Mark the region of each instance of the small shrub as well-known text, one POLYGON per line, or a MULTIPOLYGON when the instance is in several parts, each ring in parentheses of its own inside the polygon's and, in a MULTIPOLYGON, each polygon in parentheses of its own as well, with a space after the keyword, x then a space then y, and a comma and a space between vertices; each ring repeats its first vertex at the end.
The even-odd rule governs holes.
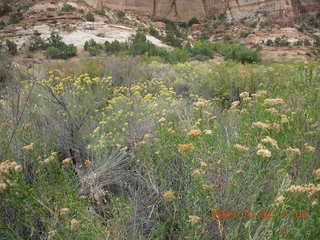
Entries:
POLYGON ((191 51, 191 55, 194 56, 200 55, 205 56, 212 58, 215 51, 212 44, 206 41, 198 41, 190 51, 191 51))
POLYGON ((257 24, 257 22, 254 22, 250 24, 251 29, 252 28, 256 28, 257 24))
POLYGON ((266 41, 266 45, 269 46, 273 46, 274 43, 273 42, 271 39, 269 39, 266 41))
POLYGON ((97 14, 101 16, 106 16, 106 13, 104 9, 99 9, 101 10, 97 10, 96 13, 97 14))
POLYGON ((304 42, 304 41, 299 39, 299 40, 294 43, 295 46, 302 46, 304 42))
POLYGON ((149 33, 150 35, 156 37, 154 38, 159 38, 159 36, 160 36, 158 31, 152 26, 151 26, 149 30, 149 33))
POLYGON ((22 17, 22 13, 18 12, 16 13, 15 13, 11 15, 10 14, 9 21, 8 23, 11 24, 15 24, 19 23, 22 19, 23 15, 22 17))
POLYGON ((13 56, 17 55, 18 51, 17 48, 17 44, 15 42, 8 40, 6 40, 6 44, 7 48, 9 54, 13 56))
POLYGON ((225 41, 231 41, 232 39, 232 37, 230 35, 226 34, 226 36, 225 34, 223 38, 224 40, 225 41))
POLYGON ((77 55, 77 51, 76 47, 72 44, 67 45, 66 43, 64 46, 60 48, 52 47, 47 48, 45 54, 49 59, 67 59, 77 55))
POLYGON ((120 43, 120 42, 116 40, 111 43, 107 41, 104 43, 105 51, 108 53, 113 54, 123 51, 128 50, 128 44, 126 43, 120 43))
POLYGON ((0 30, 2 30, 6 25, 4 21, 2 19, 0 22, 0 30))
POLYGON ((96 56, 100 55, 100 51, 102 48, 102 46, 94 41, 93 39, 90 40, 85 42, 84 46, 84 50, 89 52, 91 56, 96 56))
POLYGON ((90 12, 88 12, 85 16, 85 20, 90 22, 94 22, 95 20, 94 15, 90 12))
POLYGON ((170 63, 174 63, 185 62, 189 59, 190 55, 189 51, 185 48, 181 48, 183 49, 176 49, 172 51, 167 52, 167 54, 163 54, 166 61, 166 62, 170 63))
POLYGON ((62 41, 62 37, 60 36, 58 32, 53 32, 55 31, 51 32, 50 36, 47 40, 48 42, 48 46, 56 48, 62 48, 64 46, 64 42, 62 41))
POLYGON ((238 61, 242 63, 257 63, 261 61, 259 54, 255 50, 249 49, 244 46, 240 44, 231 44, 233 45, 225 46, 223 47, 221 52, 222 52, 225 57, 226 60, 229 60, 227 59, 238 61))
POLYGON ((72 5, 65 3, 64 3, 61 9, 62 12, 70 12, 75 10, 75 9, 72 5))
POLYGON ((248 31, 249 32, 241 32, 240 34, 240 38, 246 38, 252 33, 248 31))
POLYGON ((121 20, 125 17, 125 12, 124 12, 120 10, 116 12, 116 16, 121 20))
POLYGON ((312 45, 310 41, 308 39, 304 39, 303 41, 303 45, 307 47, 311 46, 312 45))
POLYGON ((244 24, 247 18, 245 17, 244 17, 240 19, 240 23, 244 24))
POLYGON ((180 39, 178 37, 173 31, 167 31, 166 33, 165 42, 170 45, 174 47, 181 47, 183 41, 180 39))
POLYGON ((226 15, 222 13, 218 15, 218 20, 222 22, 224 22, 226 19, 226 15))
POLYGON ((200 21, 195 17, 194 17, 189 21, 188 25, 191 26, 194 24, 200 24, 200 21))
POLYGON ((48 46, 48 45, 40 36, 34 35, 30 38, 29 42, 30 40, 29 47, 29 51, 45 50, 48 46))
POLYGON ((0 16, 3 16, 10 12, 12 9, 8 2, 4 2, 0 7, 0 16))

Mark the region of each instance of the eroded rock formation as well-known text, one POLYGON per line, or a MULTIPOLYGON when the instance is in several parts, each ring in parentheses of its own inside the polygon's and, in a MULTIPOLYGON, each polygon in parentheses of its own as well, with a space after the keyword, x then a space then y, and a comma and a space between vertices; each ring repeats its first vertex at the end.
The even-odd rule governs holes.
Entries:
POLYGON ((222 13, 226 13, 233 19, 242 19, 240 18, 251 16, 259 12, 264 13, 271 17, 275 21, 292 22, 294 18, 303 15, 314 15, 320 11, 320 0, 85 0, 91 5, 97 7, 108 7, 114 9, 129 10, 136 11, 143 14, 151 15, 155 17, 162 17, 180 21, 186 21, 194 17, 200 18, 222 13))

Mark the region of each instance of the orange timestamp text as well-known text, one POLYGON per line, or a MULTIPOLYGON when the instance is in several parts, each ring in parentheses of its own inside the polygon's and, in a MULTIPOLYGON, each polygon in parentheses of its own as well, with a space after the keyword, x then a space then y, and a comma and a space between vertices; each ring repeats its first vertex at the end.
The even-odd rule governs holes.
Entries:
POLYGON ((283 218, 287 218, 290 216, 295 218, 296 219, 308 219, 309 215, 307 211, 302 210, 298 210, 289 212, 288 210, 280 210, 276 211, 272 210, 264 210, 257 212, 249 210, 243 210, 239 211, 231 210, 233 211, 227 210, 212 210, 212 215, 214 219, 237 219, 241 218, 250 219, 270 219, 276 216, 283 218))

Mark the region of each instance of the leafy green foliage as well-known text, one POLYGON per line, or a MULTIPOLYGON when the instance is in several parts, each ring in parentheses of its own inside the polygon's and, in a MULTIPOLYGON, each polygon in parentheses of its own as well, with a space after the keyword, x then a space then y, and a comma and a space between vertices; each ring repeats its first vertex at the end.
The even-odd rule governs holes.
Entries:
POLYGON ((2 30, 6 25, 6 24, 2 19, 0 22, 0 30, 2 30))
POLYGON ((6 44, 7 48, 9 54, 13 56, 17 55, 18 52, 17 45, 15 42, 8 40, 6 40, 6 44))
POLYGON ((64 3, 61 9, 62 12, 70 12, 75 10, 75 8, 71 5, 67 3, 64 3))
POLYGON ((149 29, 149 33, 150 35, 156 37, 154 38, 159 38, 160 37, 159 32, 154 28, 156 27, 151 26, 149 29))
POLYGON ((17 12, 12 14, 11 14, 9 18, 8 24, 15 24, 19 23, 22 19, 23 17, 21 12, 17 12))
POLYGON ((194 24, 200 24, 200 21, 195 17, 193 17, 193 18, 189 20, 188 25, 191 26, 194 24))
POLYGON ((47 47, 48 47, 45 52, 45 55, 48 57, 46 58, 57 59, 67 59, 73 57, 77 55, 77 48, 72 44, 67 45, 62 41, 62 37, 56 32, 51 32, 51 34, 49 38, 47 40, 48 44, 47 47))
POLYGON ((84 46, 84 50, 89 52, 91 56, 96 56, 100 55, 100 51, 102 50, 102 46, 94 41, 93 39, 90 40, 85 42, 84 46))
POLYGON ((111 43, 107 41, 104 44, 105 51, 109 54, 114 54, 119 52, 128 50, 128 44, 126 43, 122 43, 116 40, 116 41, 111 42, 111 43))
POLYGON ((90 12, 88 12, 84 17, 86 21, 93 22, 95 21, 94 15, 90 12))
POLYGON ((5 15, 11 11, 12 9, 8 2, 9 1, 4 1, 0 6, 0 17, 5 15))
POLYGON ((44 50, 48 47, 48 43, 46 43, 46 41, 39 36, 35 35, 34 35, 30 38, 29 43, 30 41, 29 46, 29 50, 31 51, 44 50))
POLYGON ((48 57, 46 58, 55 59, 67 59, 73 57, 77 55, 77 51, 76 47, 72 44, 67 45, 66 43, 65 45, 59 48, 54 47, 50 47, 46 49, 45 54, 48 57))

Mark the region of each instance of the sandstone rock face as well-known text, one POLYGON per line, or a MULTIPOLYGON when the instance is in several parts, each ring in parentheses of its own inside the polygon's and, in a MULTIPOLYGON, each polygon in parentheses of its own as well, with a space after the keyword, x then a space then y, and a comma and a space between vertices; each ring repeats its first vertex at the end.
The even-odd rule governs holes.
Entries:
POLYGON ((87 3, 96 7, 108 7, 113 9, 128 10, 136 11, 136 12, 157 17, 167 18, 178 21, 187 21, 194 17, 200 18, 222 13, 226 13, 233 19, 240 19, 244 17, 252 16, 259 12, 267 14, 272 20, 280 22, 289 23, 296 17, 307 14, 314 15, 320 11, 320 0, 86 0, 87 3))

